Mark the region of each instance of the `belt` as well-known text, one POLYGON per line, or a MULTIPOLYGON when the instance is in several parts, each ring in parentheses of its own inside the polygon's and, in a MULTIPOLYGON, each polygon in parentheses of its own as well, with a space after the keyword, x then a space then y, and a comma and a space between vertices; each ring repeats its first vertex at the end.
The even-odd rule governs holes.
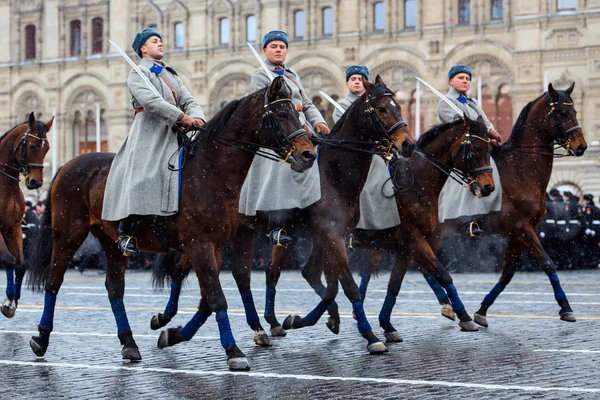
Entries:
POLYGON ((137 116, 137 114, 145 111, 143 107, 140 107, 135 109, 135 113, 137 116))
POLYGON ((293 106, 295 107, 296 111, 301 112, 303 112, 303 106, 297 105, 293 106))

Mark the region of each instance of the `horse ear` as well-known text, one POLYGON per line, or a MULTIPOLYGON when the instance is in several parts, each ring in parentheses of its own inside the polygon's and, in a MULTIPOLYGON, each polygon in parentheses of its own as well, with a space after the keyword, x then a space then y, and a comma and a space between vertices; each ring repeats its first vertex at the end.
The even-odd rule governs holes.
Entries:
POLYGON ((385 85, 385 82, 384 84, 383 80, 379 74, 376 77, 375 83, 383 85, 385 85))
POLYGON ((50 131, 51 126, 52 127, 55 116, 54 116, 45 124, 46 130, 46 132, 50 131))
POLYGON ((548 93, 553 100, 557 100, 558 98, 558 93, 553 87, 552 83, 549 83, 548 86, 548 93))
POLYGON ((274 101, 277 97, 281 91, 283 84, 283 78, 281 77, 276 77, 271 84, 271 85, 268 92, 268 97, 270 101, 274 101))
POLYGON ((573 82, 571 86, 564 91, 570 96, 572 94, 575 84, 575 82, 573 82))
POLYGON ((35 126, 36 121, 35 118, 34 112, 31 112, 29 116, 28 121, 29 127, 33 129, 35 126))

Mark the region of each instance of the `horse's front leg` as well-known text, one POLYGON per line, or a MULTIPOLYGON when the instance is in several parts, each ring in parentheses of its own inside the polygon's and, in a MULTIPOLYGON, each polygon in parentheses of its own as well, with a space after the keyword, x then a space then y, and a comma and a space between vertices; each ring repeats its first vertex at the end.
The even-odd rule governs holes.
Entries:
POLYGON ((434 293, 440 305, 442 306, 441 311, 442 316, 443 316, 454 321, 456 320, 456 315, 453 309, 448 296, 446 292, 435 277, 419 266, 419 270, 434 293))
POLYGON ((281 274, 282 269, 293 248, 293 244, 286 247, 282 246, 273 246, 271 261, 265 268, 266 282, 264 319, 270 324, 270 332, 272 336, 282 337, 286 336, 286 332, 276 317, 275 308, 276 287, 281 274))
POLYGON ((8 318, 12 318, 16 311, 20 297, 22 281, 25 271, 25 267, 23 264, 23 246, 22 231, 20 225, 8 231, 4 235, 0 235, 0 265, 4 266, 6 270, 7 283, 6 290, 6 298, 2 304, 1 309, 2 314, 8 318), (15 277, 15 271, 17 276, 15 277))
POLYGON ((361 281, 359 287, 359 291, 361 295, 361 299, 364 303, 369 282, 373 273, 375 273, 379 267, 382 258, 385 252, 384 250, 370 250, 370 255, 367 264, 364 268, 361 273, 361 281))
POLYGON ((160 266, 155 266, 155 268, 164 268, 167 270, 171 280, 170 294, 169 299, 163 313, 156 313, 151 319, 150 325, 152 330, 157 330, 167 325, 178 312, 178 303, 180 296, 182 284, 189 272, 190 266, 181 263, 181 258, 179 254, 169 254, 163 255, 162 261, 160 266))

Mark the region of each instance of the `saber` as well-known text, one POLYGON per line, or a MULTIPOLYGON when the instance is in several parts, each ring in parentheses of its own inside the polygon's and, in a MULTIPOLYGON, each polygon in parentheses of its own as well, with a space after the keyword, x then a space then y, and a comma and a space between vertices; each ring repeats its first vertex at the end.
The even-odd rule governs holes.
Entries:
POLYGON ((251 44, 247 42, 247 44, 250 49, 256 58, 263 69, 267 74, 271 81, 271 83, 274 79, 272 72, 269 70, 264 62, 257 52, 251 44))
POLYGON ((119 53, 122 57, 137 73, 144 82, 152 91, 155 94, 162 99, 162 95, 158 91, 155 86, 151 84, 151 83, 147 78, 141 71, 139 68, 131 59, 116 43, 109 39, 109 43, 114 46, 119 53))
POLYGON ((463 118, 465 117, 464 112, 461 110, 446 97, 437 90, 427 83, 418 77, 415 77, 416 79, 428 88, 442 100, 446 103, 463 118))
POLYGON ((328 101, 337 109, 341 112, 344 113, 345 111, 342 106, 338 103, 332 98, 324 92, 323 91, 319 91, 320 94, 328 101))

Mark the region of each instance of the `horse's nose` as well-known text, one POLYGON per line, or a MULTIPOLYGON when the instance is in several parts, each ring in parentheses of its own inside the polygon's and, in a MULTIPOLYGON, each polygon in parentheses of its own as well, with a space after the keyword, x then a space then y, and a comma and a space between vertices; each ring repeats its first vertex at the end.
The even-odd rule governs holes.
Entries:
POLYGON ((402 152, 403 156, 407 157, 411 156, 414 149, 414 143, 407 139, 403 141, 402 146, 402 152))
POLYGON ((580 156, 582 156, 585 152, 587 148, 587 145, 582 143, 577 148, 575 152, 575 155, 579 157, 580 156))
POLYGON ((38 180, 30 178, 28 182, 29 184, 29 188, 32 189, 40 188, 41 184, 38 180))
POLYGON ((486 184, 482 189, 482 196, 488 196, 495 190, 495 186, 492 184, 486 184))
POLYGON ((301 157, 303 161, 309 163, 309 162, 313 163, 316 158, 316 154, 313 151, 307 150, 306 150, 301 153, 301 157))

